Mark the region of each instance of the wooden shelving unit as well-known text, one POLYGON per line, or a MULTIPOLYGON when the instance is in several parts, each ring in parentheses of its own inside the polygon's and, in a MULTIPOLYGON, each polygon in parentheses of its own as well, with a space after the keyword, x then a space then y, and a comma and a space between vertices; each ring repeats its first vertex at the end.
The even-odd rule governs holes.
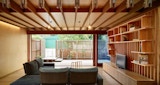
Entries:
POLYGON ((155 75, 154 62, 155 48, 154 50, 155 42, 155 29, 153 25, 153 16, 147 14, 140 17, 136 18, 121 25, 115 27, 108 30, 109 42, 108 46, 109 48, 109 54, 111 57, 111 62, 114 63, 115 63, 116 59, 116 53, 123 54, 127 56, 127 70, 129 70, 144 76, 151 79, 155 79, 155 75), (148 64, 144 64, 132 62, 133 61, 140 61, 140 59, 143 60, 143 57, 145 60, 148 64), (147 73, 148 72, 150 73, 147 73), (145 58, 144 57, 145 56, 145 58))

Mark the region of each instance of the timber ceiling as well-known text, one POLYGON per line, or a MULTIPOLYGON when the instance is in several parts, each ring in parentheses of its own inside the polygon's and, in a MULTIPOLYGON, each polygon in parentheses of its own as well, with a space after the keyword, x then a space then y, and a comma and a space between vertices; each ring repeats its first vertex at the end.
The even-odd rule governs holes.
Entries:
MULTIPOLYGON (((112 0, 4 0, 0 0, 0 21, 3 21, 17 26, 25 29, 29 31, 51 31, 57 30, 68 31, 75 30, 77 31, 82 30, 80 31, 87 30, 106 30, 120 23, 125 20, 130 19, 130 18, 139 14, 144 7, 144 1, 147 1, 145 0, 134 0, 133 7, 132 6, 126 7, 128 1, 133 1, 131 0, 114 0, 112 1, 116 1, 115 4, 111 3, 112 0), (88 28, 89 25, 93 26, 91 27, 93 28, 88 28), (61 1, 61 3, 57 3, 58 1, 60 2, 61 1), (75 3, 78 2, 79 1, 79 3, 75 3)), ((155 1, 159 2, 157 1, 159 0, 153 0, 153 4, 155 1)))

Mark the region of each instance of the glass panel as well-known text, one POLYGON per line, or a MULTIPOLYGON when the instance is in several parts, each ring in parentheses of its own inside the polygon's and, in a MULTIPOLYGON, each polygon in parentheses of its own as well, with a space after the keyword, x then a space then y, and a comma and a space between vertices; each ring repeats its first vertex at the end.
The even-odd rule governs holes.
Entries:
POLYGON ((106 35, 100 35, 99 33, 98 38, 98 63, 100 64, 104 62, 110 62, 110 57, 108 55, 108 36, 106 35))
POLYGON ((92 60, 93 58, 93 35, 91 34, 66 34, 58 35, 60 34, 54 35, 47 34, 45 35, 34 34, 36 35, 32 35, 32 58, 40 57, 50 59, 55 59, 60 58, 69 60, 74 59, 78 60, 76 59, 92 60))

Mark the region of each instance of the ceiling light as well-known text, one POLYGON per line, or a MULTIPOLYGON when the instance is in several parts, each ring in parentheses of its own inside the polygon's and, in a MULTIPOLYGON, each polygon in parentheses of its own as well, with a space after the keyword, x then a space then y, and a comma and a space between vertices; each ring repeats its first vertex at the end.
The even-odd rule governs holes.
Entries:
POLYGON ((48 25, 47 28, 50 29, 51 27, 52 26, 48 25))
POLYGON ((92 29, 92 26, 90 25, 89 24, 88 29, 92 29))
POLYGON ((144 8, 151 7, 152 7, 152 0, 144 0, 144 8))
POLYGON ((89 18, 89 22, 88 29, 92 29, 92 27, 90 23, 90 15, 89 18))

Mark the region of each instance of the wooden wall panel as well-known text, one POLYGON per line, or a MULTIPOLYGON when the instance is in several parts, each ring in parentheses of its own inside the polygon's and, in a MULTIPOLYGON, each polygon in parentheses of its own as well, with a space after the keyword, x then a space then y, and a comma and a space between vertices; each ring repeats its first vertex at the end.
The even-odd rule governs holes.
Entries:
POLYGON ((160 8, 159 6, 157 10, 158 10, 156 13, 156 23, 157 21, 156 25, 157 31, 156 29, 157 35, 156 34, 157 38, 156 36, 157 43, 157 54, 156 58, 157 64, 156 62, 157 70, 156 69, 157 73, 156 71, 157 79, 157 85, 160 85, 160 8))
MULTIPOLYGON (((155 61, 156 55, 156 38, 155 40, 156 35, 155 28, 156 30, 155 23, 155 10, 157 9, 155 9, 150 11, 146 13, 145 13, 140 17, 134 19, 134 20, 127 22, 127 27, 129 28, 133 28, 129 26, 133 25, 134 29, 133 30, 129 29, 128 31, 120 32, 118 31, 122 29, 123 28, 120 28, 121 25, 111 29, 107 32, 109 32, 109 36, 110 46, 112 43, 115 47, 115 51, 114 49, 112 50, 116 52, 113 54, 122 54, 127 56, 127 69, 131 71, 135 72, 148 78, 156 80, 156 76, 155 73, 156 68, 153 66, 157 65, 155 64, 156 60, 155 61), (144 64, 140 63, 142 59, 142 57, 145 58, 143 57, 148 56, 148 64, 144 64), (138 25, 135 23, 139 23, 140 21, 140 24, 138 25)), ((114 57, 111 58, 111 62, 115 63, 116 59, 117 58, 113 55, 114 57)))

